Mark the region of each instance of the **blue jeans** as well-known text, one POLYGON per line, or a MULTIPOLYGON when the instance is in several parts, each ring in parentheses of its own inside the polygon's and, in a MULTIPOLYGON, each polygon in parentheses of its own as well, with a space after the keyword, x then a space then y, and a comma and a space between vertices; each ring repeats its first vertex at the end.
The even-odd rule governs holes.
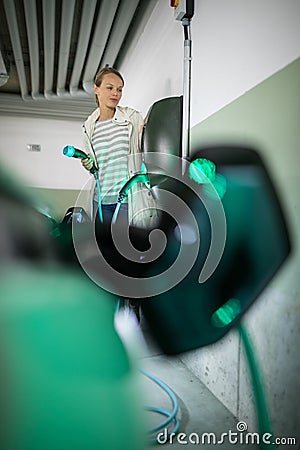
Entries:
MULTIPOLYGON (((95 225, 96 238, 99 249, 104 257, 114 269, 129 276, 139 277, 144 271, 145 265, 138 262, 130 261, 130 255, 128 255, 128 259, 120 254, 116 248, 111 235, 111 221, 117 205, 115 204, 104 204, 102 207, 103 222, 100 221, 99 214, 97 210, 95 225)), ((142 230, 136 230, 132 233, 131 228, 128 223, 128 203, 122 203, 119 210, 116 222, 116 226, 126 239, 125 230, 129 227, 129 237, 134 247, 140 251, 146 251, 149 247, 148 233, 142 230)), ((95 201, 94 206, 94 210, 99 207, 95 201)))
MULTIPOLYGON (((111 221, 116 208, 117 204, 102 204, 101 206, 102 210, 103 222, 109 224, 111 221)), ((119 210, 117 218, 118 221, 123 221, 124 223, 128 223, 128 204, 126 203, 122 203, 119 210)), ((95 212, 97 210, 96 220, 99 220, 99 216, 98 203, 94 201, 94 208, 95 212)))

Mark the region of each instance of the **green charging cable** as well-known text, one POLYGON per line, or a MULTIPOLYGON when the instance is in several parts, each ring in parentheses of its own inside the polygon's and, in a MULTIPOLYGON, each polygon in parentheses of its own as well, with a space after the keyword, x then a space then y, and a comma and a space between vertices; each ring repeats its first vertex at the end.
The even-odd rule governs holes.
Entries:
MULTIPOLYGON (((259 429, 259 433, 260 437, 266 434, 273 435, 271 428, 267 406, 262 382, 260 374, 259 367, 257 360, 255 356, 254 348, 248 333, 244 327, 240 323, 237 327, 245 352, 245 354, 249 369, 251 378, 252 384, 256 407, 258 425, 259 429)), ((270 445, 263 442, 260 442, 260 449, 265 450, 268 446, 268 449, 270 445)))

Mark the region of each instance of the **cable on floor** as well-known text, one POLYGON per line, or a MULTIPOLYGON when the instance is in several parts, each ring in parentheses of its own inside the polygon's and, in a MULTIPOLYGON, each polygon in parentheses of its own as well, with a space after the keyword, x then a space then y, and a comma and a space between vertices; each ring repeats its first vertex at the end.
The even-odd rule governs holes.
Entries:
POLYGON ((151 380, 155 383, 166 392, 170 399, 172 403, 173 408, 171 412, 165 409, 159 407, 151 406, 145 406, 145 410, 166 416, 167 418, 162 422, 158 425, 150 429, 148 433, 150 436, 149 440, 151 445, 157 444, 157 436, 158 432, 167 428, 169 436, 172 433, 177 433, 179 429, 179 421, 176 416, 178 412, 178 402, 176 396, 172 390, 163 382, 155 376, 147 371, 140 368, 141 373, 151 380), (174 427, 170 430, 170 424, 174 427), (156 437, 152 436, 156 433, 156 437))

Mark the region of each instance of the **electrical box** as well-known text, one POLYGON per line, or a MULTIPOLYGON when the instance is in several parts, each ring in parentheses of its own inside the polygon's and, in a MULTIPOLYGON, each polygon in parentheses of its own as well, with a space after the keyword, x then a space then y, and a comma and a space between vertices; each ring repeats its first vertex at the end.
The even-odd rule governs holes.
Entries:
POLYGON ((194 13, 194 0, 171 0, 171 5, 174 9, 174 16, 176 20, 182 20, 185 18, 190 19, 193 17, 194 13))
POLYGON ((41 150, 41 145, 39 144, 27 144, 27 150, 31 152, 40 152, 41 150))

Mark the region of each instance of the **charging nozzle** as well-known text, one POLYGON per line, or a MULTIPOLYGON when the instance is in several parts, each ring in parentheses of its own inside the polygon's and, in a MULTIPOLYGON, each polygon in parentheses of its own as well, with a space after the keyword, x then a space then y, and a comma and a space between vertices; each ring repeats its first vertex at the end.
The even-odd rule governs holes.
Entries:
POLYGON ((83 159, 88 158, 88 155, 84 152, 81 150, 74 147, 75 146, 68 145, 63 148, 63 153, 65 156, 79 158, 79 159, 83 159))
MULTIPOLYGON (((74 147, 75 146, 68 145, 63 148, 63 153, 65 156, 77 158, 81 159, 85 159, 88 158, 88 155, 84 152, 81 150, 74 147)), ((94 163, 91 169, 90 170, 90 174, 91 172, 94 176, 97 172, 97 168, 94 163)))
POLYGON ((65 156, 72 157, 75 155, 75 150, 74 146, 72 146, 68 145, 63 148, 63 153, 65 156))

